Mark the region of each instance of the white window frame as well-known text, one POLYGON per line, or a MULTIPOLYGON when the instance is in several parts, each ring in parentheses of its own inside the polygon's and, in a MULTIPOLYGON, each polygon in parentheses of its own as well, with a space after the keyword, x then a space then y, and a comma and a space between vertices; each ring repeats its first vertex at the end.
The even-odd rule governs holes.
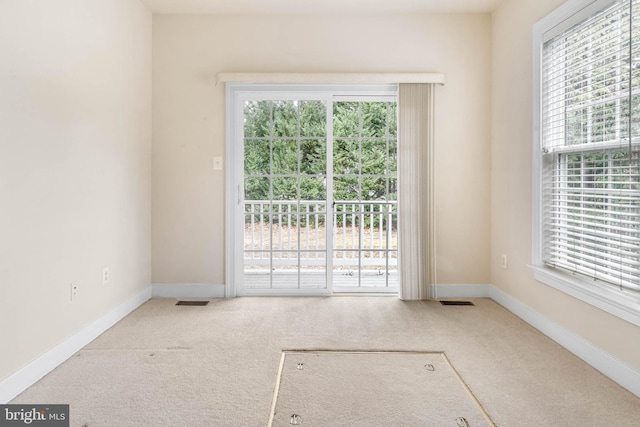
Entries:
POLYGON ((638 326, 640 326, 640 295, 629 292, 621 292, 606 286, 593 286, 593 281, 565 271, 546 266, 543 262, 543 224, 542 181, 543 177, 542 156, 542 58, 544 42, 613 3, 615 0, 570 0, 535 24, 533 28, 533 148, 533 194, 532 267, 535 279, 543 283, 638 326))

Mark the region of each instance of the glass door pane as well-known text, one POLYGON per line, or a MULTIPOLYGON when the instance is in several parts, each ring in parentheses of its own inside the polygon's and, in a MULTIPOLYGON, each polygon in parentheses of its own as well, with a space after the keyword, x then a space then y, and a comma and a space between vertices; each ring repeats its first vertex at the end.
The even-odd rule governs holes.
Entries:
POLYGON ((264 294, 275 293, 311 293, 327 291, 327 177, 326 103, 322 101, 278 100, 246 101, 244 105, 244 199, 245 225, 243 259, 243 289, 264 294))
POLYGON ((396 102, 359 102, 334 102, 333 107, 333 214, 334 221, 333 240, 333 292, 398 292, 397 260, 398 256, 397 237, 397 163, 396 102))

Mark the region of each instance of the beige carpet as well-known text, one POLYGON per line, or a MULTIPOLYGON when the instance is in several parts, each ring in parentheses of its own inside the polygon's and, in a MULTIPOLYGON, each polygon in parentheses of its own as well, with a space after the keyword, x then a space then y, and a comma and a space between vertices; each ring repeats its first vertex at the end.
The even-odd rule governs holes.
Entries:
POLYGON ((400 425, 431 426, 435 427, 452 425, 483 427, 495 426, 443 353, 407 352, 297 351, 284 351, 282 357, 269 426, 305 425, 314 426, 378 426, 382 427, 400 425))
POLYGON ((239 298, 231 300, 215 300, 205 307, 175 306, 175 299, 153 299, 128 316, 62 365, 15 399, 12 403, 69 403, 71 424, 76 427, 181 426, 264 426, 268 423, 282 351, 288 349, 443 351, 495 423, 501 427, 526 426, 568 426, 595 427, 640 425, 640 399, 622 388, 492 301, 477 298, 475 307, 445 307, 435 302, 405 302, 389 297, 330 297, 326 298, 239 298))

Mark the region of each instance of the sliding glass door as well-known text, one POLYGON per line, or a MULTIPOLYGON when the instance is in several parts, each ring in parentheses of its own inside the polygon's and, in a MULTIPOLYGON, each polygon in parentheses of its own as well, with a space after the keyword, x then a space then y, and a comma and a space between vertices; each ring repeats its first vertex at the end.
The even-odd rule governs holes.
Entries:
POLYGON ((395 91, 393 87, 364 94, 333 90, 321 91, 250 91, 240 97, 235 110, 237 169, 243 172, 237 176, 237 214, 243 218, 237 223, 235 243, 238 256, 236 283, 239 295, 290 295, 329 294, 335 292, 398 292, 397 262, 396 159, 397 155, 395 91))

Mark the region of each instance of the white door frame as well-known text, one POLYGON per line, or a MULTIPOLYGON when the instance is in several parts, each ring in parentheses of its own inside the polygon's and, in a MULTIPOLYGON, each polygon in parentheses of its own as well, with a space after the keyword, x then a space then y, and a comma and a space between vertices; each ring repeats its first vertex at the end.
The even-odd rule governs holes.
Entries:
MULTIPOLYGON (((270 290, 267 294, 266 289, 244 289, 242 285, 243 275, 243 243, 237 242, 237 236, 244 235, 244 214, 243 210, 244 188, 244 167, 237 167, 244 163, 244 144, 239 142, 243 139, 244 130, 242 121, 237 118, 243 116, 244 101, 260 99, 271 100, 318 100, 331 101, 338 97, 353 99, 359 98, 371 100, 375 97, 386 97, 397 94, 397 84, 340 85, 312 84, 305 85, 226 83, 226 160, 225 235, 225 298, 231 298, 241 295, 326 295, 332 293, 332 256, 331 239, 327 239, 327 285, 325 289, 270 290)), ((327 209, 328 211, 333 197, 330 179, 331 174, 328 174, 327 191, 327 209)), ((327 143, 327 169, 332 168, 332 153, 329 137, 327 143)), ((332 114, 327 110, 327 123, 332 122, 332 114)), ((328 236, 332 236, 331 219, 329 221, 328 236)), ((332 132, 332 125, 327 127, 327 133, 332 132)))

